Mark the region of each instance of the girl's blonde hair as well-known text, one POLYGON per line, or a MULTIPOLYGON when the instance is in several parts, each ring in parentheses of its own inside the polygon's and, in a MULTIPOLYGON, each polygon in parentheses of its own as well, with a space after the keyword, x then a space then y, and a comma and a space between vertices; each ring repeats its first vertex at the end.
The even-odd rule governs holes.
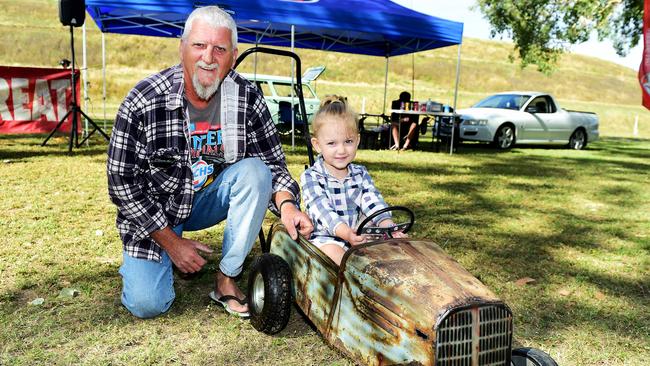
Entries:
POLYGON ((314 117, 312 125, 313 131, 313 135, 317 138, 320 128, 330 120, 334 118, 344 121, 348 129, 356 135, 359 133, 358 129, 357 116, 356 112, 350 107, 348 105, 346 97, 334 95, 327 95, 322 99, 319 110, 314 117))

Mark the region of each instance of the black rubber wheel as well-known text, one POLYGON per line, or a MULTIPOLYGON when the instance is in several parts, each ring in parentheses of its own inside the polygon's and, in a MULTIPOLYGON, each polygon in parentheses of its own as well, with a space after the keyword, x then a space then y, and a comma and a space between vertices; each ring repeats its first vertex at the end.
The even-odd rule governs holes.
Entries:
POLYGON ((556 362, 552 359, 550 355, 538 349, 532 348, 520 348, 512 350, 512 366, 558 366, 556 362))
POLYGON ((493 143, 495 147, 501 150, 506 150, 511 149, 514 145, 516 141, 515 129, 513 125, 507 123, 499 127, 494 137, 493 143))
POLYGON ((289 321, 292 299, 291 287, 292 283, 291 271, 286 261, 277 255, 266 253, 254 259, 248 281, 248 294, 250 321, 255 329, 266 334, 275 334, 283 330, 289 321))
POLYGON ((584 149, 587 145, 587 136, 585 132, 582 128, 578 128, 580 129, 575 130, 571 136, 569 141, 568 148, 576 150, 580 150, 584 149))

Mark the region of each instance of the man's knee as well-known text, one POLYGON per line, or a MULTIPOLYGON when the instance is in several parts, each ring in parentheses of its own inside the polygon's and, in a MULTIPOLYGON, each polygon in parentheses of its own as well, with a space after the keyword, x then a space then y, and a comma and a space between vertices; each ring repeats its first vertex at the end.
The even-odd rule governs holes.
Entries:
POLYGON ((166 312, 174 301, 175 293, 173 286, 173 277, 171 265, 171 261, 165 252, 162 253, 162 260, 160 263, 131 257, 124 251, 123 256, 124 261, 119 271, 122 277, 122 293, 121 300, 123 305, 135 316, 141 318, 151 318, 166 312))
POLYGON ((162 314, 168 311, 174 299, 173 294, 171 299, 161 297, 151 296, 154 294, 143 292, 145 293, 133 294, 122 293, 122 303, 134 316, 145 319, 148 318, 153 318, 162 314))

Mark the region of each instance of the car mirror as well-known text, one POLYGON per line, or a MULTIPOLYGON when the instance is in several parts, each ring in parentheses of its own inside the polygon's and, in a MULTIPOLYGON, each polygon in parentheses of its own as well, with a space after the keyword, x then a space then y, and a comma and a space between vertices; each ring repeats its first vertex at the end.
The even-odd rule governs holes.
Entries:
POLYGON ((537 113, 537 109, 536 106, 528 106, 525 111, 529 113, 537 113))

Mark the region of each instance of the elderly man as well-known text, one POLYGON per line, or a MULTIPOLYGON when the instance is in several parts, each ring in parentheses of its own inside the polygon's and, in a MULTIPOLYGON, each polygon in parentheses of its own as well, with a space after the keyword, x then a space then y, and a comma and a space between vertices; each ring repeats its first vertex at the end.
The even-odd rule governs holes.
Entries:
POLYGON ((297 238, 297 231, 307 236, 313 228, 307 216, 299 210, 297 185, 288 172, 284 155, 267 107, 261 94, 255 87, 232 69, 237 56, 237 30, 233 18, 217 7, 212 6, 195 9, 187 19, 180 44, 180 64, 162 71, 143 80, 128 94, 118 111, 109 147, 107 167, 109 196, 118 208, 117 225, 123 244, 123 263, 120 270, 123 280, 122 303, 135 316, 143 318, 154 317, 167 311, 174 300, 172 262, 182 273, 198 272, 207 263, 199 252, 210 253, 211 249, 198 241, 182 238, 182 232, 204 229, 226 220, 221 257, 214 290, 209 296, 223 305, 228 312, 243 317, 248 316, 248 305, 234 278, 241 273, 244 260, 254 244, 268 206, 278 211, 291 236, 297 238))

